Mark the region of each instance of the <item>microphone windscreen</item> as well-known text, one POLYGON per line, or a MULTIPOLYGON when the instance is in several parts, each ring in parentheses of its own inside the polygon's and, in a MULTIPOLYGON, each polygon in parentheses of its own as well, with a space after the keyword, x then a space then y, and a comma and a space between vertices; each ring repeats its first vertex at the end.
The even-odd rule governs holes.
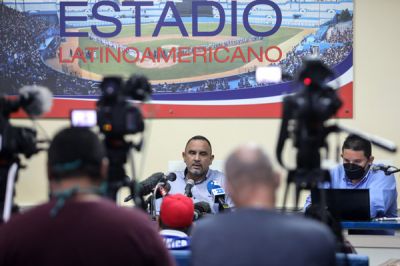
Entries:
POLYGON ((177 177, 175 173, 173 172, 172 172, 168 174, 165 178, 169 181, 175 181, 177 177))
POLYGON ((201 213, 211 213, 211 209, 209 203, 207 202, 201 201, 194 204, 194 206, 195 210, 197 210, 201 213))
POLYGON ((140 182, 141 190, 140 188, 140 193, 141 195, 145 195, 150 194, 157 184, 159 182, 163 179, 164 175, 163 173, 159 172, 152 174, 151 176, 144 180, 140 182))
POLYGON ((19 92, 21 100, 21 104, 26 113, 30 116, 34 116, 35 117, 39 116, 51 110, 52 104, 52 98, 53 100, 52 94, 48 88, 40 86, 32 85, 34 86, 25 86, 21 88, 19 92))
POLYGON ((187 179, 186 184, 187 185, 191 185, 192 187, 195 183, 193 179, 187 179))

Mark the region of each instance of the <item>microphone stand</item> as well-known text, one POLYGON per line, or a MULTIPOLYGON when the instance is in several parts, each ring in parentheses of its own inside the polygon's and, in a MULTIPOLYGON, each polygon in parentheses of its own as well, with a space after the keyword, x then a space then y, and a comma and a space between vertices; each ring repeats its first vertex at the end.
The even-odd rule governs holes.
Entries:
POLYGON ((16 179, 18 172, 19 161, 18 160, 14 162, 13 162, 9 168, 7 174, 6 184, 6 188, 4 198, 4 204, 2 210, 1 224, 6 222, 10 219, 12 211, 13 205, 13 201, 14 187, 16 179))
POLYGON ((156 220, 157 215, 156 204, 156 196, 157 192, 159 189, 159 188, 162 184, 163 183, 159 182, 154 189, 153 193, 152 191, 152 196, 151 196, 152 198, 150 207, 151 211, 151 216, 153 220, 156 220))

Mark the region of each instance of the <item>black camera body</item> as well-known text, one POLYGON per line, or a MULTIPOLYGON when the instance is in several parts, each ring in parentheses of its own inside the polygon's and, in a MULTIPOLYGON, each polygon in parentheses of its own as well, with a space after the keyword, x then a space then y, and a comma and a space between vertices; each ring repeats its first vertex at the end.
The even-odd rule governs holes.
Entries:
POLYGON ((0 134, 1 138, 0 143, 0 157, 4 160, 11 160, 15 158, 19 154, 23 154, 26 158, 30 158, 32 155, 36 154, 39 150, 37 147, 36 130, 26 127, 17 127, 12 125, 9 120, 9 117, 12 112, 16 112, 21 106, 20 102, 19 100, 11 99, 4 97, 0 97, 0 134))
POLYGON ((39 151, 37 147, 36 130, 26 127, 17 127, 10 125, 7 120, 6 124, 1 123, 0 128, 1 142, 0 157, 11 158, 18 154, 23 154, 26 158, 30 158, 31 156, 35 154, 39 151))
POLYGON ((135 106, 134 101, 142 101, 150 94, 151 90, 150 84, 146 78, 142 76, 137 76, 133 75, 126 83, 119 77, 105 77, 100 86, 102 90, 103 94, 97 103, 97 123, 101 132, 107 136, 122 136, 128 134, 135 134, 144 131, 144 124, 143 117, 139 109, 135 106))
MULTIPOLYGON (((96 111, 97 123, 100 131, 104 136, 104 142, 109 162, 109 169, 106 196, 115 200, 118 190, 123 186, 129 186, 131 189, 131 194, 135 194, 135 184, 129 179, 125 173, 124 166, 127 161, 127 156, 131 149, 134 148, 139 151, 141 148, 142 140, 138 143, 129 142, 125 140, 124 135, 140 133, 144 131, 144 121, 140 109, 136 106, 135 101, 140 102, 146 99, 151 93, 151 86, 146 77, 142 76, 132 75, 126 82, 120 77, 105 77, 100 85, 102 91, 102 95, 97 103, 96 111)), ((135 196, 135 201, 139 206, 144 200, 137 200, 135 196)))
POLYGON ((128 102, 123 101, 111 106, 107 106, 98 105, 97 112, 97 122, 101 132, 106 135, 112 135, 119 136, 129 134, 135 134, 144 131, 144 124, 142 115, 139 109, 132 105, 128 102))

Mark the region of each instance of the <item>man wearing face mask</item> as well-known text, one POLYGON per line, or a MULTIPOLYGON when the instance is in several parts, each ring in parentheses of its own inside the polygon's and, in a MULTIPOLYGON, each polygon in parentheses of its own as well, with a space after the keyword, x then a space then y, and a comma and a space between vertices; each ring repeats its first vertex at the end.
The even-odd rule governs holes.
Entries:
MULTIPOLYGON (((332 180, 332 188, 349 189, 369 189, 370 193, 371 218, 386 217, 397 217, 397 194, 395 177, 392 175, 386 176, 383 171, 371 169, 374 158, 371 153, 372 150, 370 142, 355 135, 349 135, 345 140, 342 147, 342 154, 343 164, 339 165, 331 170, 330 172, 332 180)), ((305 208, 307 208, 311 203, 310 195, 306 201, 305 208)))

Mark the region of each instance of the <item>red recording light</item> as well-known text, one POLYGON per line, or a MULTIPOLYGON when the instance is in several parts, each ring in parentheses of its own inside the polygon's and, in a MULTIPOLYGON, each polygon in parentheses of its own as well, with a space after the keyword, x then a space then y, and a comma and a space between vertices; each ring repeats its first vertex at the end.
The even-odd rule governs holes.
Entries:
POLYGON ((306 78, 305 77, 303 81, 304 85, 308 86, 311 85, 312 81, 311 78, 307 77, 306 78))

